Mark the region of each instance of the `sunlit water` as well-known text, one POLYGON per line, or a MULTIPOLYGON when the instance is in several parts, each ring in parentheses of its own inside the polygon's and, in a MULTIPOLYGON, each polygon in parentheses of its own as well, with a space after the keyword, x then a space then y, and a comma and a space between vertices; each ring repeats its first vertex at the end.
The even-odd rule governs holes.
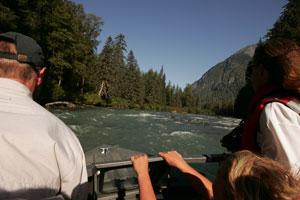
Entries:
MULTIPOLYGON (((85 151, 89 150, 102 144, 117 145, 117 146, 150 154, 155 155, 160 151, 164 151, 175 150, 184 155, 197 155, 207 153, 223 153, 227 151, 220 146, 220 139, 231 130, 239 123, 240 119, 225 117, 203 115, 185 114, 180 114, 164 112, 155 112, 135 110, 127 110, 100 108, 83 108, 79 109, 51 109, 51 111, 63 121, 75 132, 79 139, 84 150, 85 151)), ((215 173, 211 168, 215 168, 210 165, 201 166, 208 176, 215 173)))

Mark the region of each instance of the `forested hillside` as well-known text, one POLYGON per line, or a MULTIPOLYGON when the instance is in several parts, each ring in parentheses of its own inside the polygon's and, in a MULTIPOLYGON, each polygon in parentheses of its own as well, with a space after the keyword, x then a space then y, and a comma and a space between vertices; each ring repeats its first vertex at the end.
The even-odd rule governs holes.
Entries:
POLYGON ((47 71, 42 92, 37 100, 42 104, 55 101, 69 101, 78 104, 88 104, 117 107, 126 108, 136 108, 179 111, 184 112, 203 112, 198 106, 196 97, 192 92, 190 85, 183 89, 171 83, 166 83, 166 76, 162 66, 159 72, 151 70, 146 72, 142 72, 139 67, 133 51, 127 49, 125 36, 121 33, 115 36, 108 37, 102 50, 98 50, 99 54, 97 52, 97 47, 100 41, 96 40, 101 37, 102 26, 104 22, 100 16, 85 13, 83 7, 67 0, 11 0, 7 1, 0 1, 0 32, 13 31, 19 32, 32 37, 40 44, 45 54, 47 71))
MULTIPOLYGON (((197 81, 192 84, 194 93, 198 95, 202 107, 213 111, 218 114, 234 115, 232 116, 243 118, 246 114, 249 102, 254 92, 251 86, 250 77, 246 77, 247 64, 252 58, 256 45, 251 45, 236 53, 224 61, 213 67, 207 72, 197 81)), ((278 38, 286 38, 294 41, 300 44, 300 33, 299 29, 300 25, 300 0, 289 0, 284 7, 284 10, 278 20, 274 24, 273 28, 271 28, 263 39, 266 40, 278 38)), ((263 42, 262 38, 258 38, 258 43, 263 42)))
MULTIPOLYGON (((300 34, 299 30, 300 24, 300 0, 289 0, 284 7, 284 9, 279 18, 274 24, 274 25, 268 32, 264 38, 267 40, 279 38, 286 38, 296 42, 300 46, 300 34)), ((241 89, 236 99, 234 107, 234 116, 241 118, 245 117, 247 113, 247 109, 250 102, 251 97, 254 93, 251 84, 250 77, 246 77, 246 83, 241 89)), ((258 41, 261 42, 263 41, 258 41)))
POLYGON ((202 106, 215 112, 218 113, 232 114, 234 109, 234 103, 236 98, 241 88, 246 84, 245 73, 249 62, 252 58, 256 45, 250 45, 240 50, 222 62, 219 63, 213 67, 208 71, 197 81, 192 84, 193 89, 193 93, 199 96, 200 101, 202 106))
MULTIPOLYGON (((182 89, 173 83, 166 83, 166 76, 162 65, 159 72, 152 70, 145 72, 141 71, 133 51, 127 48, 126 35, 120 34, 101 39, 101 33, 104 22, 100 16, 86 13, 82 6, 68 0, 0 0, 0 32, 13 31, 19 32, 32 37, 40 44, 45 54, 47 71, 42 92, 37 100, 42 104, 55 101, 69 101, 80 105, 87 104, 125 108, 136 108, 198 113, 233 114, 233 106, 241 117, 246 109, 251 88, 250 83, 245 81, 245 73, 247 64, 251 58, 255 46, 250 46, 238 52, 212 68, 197 82, 182 89), (97 49, 100 42, 104 43, 103 49, 97 49)), ((284 37, 300 43, 300 0, 288 0, 281 16, 267 34, 265 39, 284 37)))

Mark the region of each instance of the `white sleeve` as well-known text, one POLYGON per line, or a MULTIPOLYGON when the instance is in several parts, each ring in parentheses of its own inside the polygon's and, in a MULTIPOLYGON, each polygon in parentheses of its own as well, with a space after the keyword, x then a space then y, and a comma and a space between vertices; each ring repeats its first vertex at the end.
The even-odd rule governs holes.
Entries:
POLYGON ((59 126, 60 137, 64 139, 57 142, 57 144, 55 148, 58 165, 60 170, 61 182, 61 192, 64 197, 68 199, 84 200, 87 199, 88 193, 87 172, 86 167, 85 156, 78 139, 74 133, 65 125, 59 126))
POLYGON ((278 102, 273 102, 266 105, 263 110, 260 116, 260 130, 258 134, 257 140, 260 146, 262 154, 280 162, 283 164, 288 165, 294 169, 298 168, 300 165, 300 137, 300 118, 298 114, 283 104, 278 102))

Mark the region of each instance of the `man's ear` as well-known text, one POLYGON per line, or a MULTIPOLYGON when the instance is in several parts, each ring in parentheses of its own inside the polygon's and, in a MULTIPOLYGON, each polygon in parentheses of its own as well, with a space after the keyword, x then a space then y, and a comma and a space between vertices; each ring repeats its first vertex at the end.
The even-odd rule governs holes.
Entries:
POLYGON ((46 68, 47 67, 43 67, 43 68, 37 71, 37 84, 38 86, 42 84, 42 81, 46 68))

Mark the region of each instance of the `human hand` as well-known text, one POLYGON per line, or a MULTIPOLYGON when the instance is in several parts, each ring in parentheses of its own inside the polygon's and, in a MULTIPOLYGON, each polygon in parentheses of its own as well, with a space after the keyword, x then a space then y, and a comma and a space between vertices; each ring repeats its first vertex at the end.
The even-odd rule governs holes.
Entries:
POLYGON ((131 160, 133 164, 134 168, 138 175, 145 173, 148 173, 148 157, 145 153, 145 155, 136 155, 131 157, 131 160))
POLYGON ((180 154, 176 151, 171 151, 167 152, 159 152, 158 155, 164 158, 164 159, 167 163, 169 165, 180 169, 186 166, 187 164, 183 159, 181 154, 180 154))

